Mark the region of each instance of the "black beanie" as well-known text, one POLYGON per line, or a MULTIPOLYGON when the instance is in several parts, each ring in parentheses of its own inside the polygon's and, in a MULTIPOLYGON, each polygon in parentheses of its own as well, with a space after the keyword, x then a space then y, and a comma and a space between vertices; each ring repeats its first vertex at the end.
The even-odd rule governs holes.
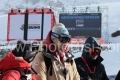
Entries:
POLYGON ((34 52, 32 52, 31 45, 32 44, 28 44, 20 43, 18 44, 17 44, 16 48, 12 51, 15 56, 18 57, 23 57, 23 59, 29 63, 33 61, 34 58, 36 53, 34 52))

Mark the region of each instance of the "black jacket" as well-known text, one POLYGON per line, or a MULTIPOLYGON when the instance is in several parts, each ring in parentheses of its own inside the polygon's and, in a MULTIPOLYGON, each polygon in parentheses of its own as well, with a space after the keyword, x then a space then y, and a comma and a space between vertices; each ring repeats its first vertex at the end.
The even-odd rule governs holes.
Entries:
POLYGON ((85 45, 83 49, 83 51, 82 56, 75 59, 76 64, 77 68, 78 71, 81 78, 81 80, 109 80, 106 74, 106 72, 104 66, 101 62, 103 61, 103 58, 99 55, 97 59, 96 60, 92 60, 92 59, 88 54, 89 49, 94 47, 101 48, 100 44, 99 44, 95 38, 91 37, 89 37, 86 41, 84 45, 85 45), (82 58, 84 58, 84 59, 88 65, 92 72, 90 72, 88 68, 82 58), (94 69, 96 66, 96 68, 94 73, 94 69))
POLYGON ((120 80, 120 69, 117 75, 115 80, 120 80))

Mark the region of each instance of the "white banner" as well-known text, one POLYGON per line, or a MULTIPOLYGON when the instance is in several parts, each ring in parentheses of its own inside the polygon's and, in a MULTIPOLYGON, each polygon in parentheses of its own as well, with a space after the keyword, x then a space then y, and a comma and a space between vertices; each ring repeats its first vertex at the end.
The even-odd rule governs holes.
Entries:
MULTIPOLYGON (((8 21, 8 39, 10 40, 17 39, 23 39, 24 31, 24 14, 15 14, 13 15, 14 14, 8 16, 10 17, 7 19, 11 21, 8 21)), ((34 40, 36 39, 40 39, 41 37, 41 26, 42 14, 29 14, 28 21, 28 39, 34 40)), ((52 21, 53 23, 52 18, 52 14, 48 13, 50 14, 44 14, 44 28, 43 35, 43 39, 46 39, 46 37, 52 26, 52 21)))

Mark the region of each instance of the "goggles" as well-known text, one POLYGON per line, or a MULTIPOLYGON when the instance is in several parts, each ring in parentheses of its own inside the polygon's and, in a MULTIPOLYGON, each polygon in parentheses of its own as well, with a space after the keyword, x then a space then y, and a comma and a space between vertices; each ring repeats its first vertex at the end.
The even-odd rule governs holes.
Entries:
POLYGON ((60 42, 64 43, 69 42, 70 42, 71 36, 71 35, 62 34, 60 35, 56 33, 52 32, 51 35, 54 37, 58 38, 60 42))
POLYGON ((90 48, 89 53, 91 55, 99 55, 101 51, 101 49, 96 48, 92 49, 94 48, 90 48))

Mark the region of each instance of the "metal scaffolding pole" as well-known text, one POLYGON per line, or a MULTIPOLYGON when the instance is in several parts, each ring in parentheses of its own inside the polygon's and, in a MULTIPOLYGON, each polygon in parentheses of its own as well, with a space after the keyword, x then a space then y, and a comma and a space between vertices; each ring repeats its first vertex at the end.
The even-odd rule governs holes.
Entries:
POLYGON ((53 12, 55 12, 56 19, 58 23, 59 21, 59 14, 62 13, 102 13, 102 19, 101 22, 102 20, 101 27, 101 37, 104 41, 104 43, 109 43, 109 31, 108 18, 109 18, 108 13, 108 7, 106 6, 81 6, 83 7, 79 6, 73 6, 75 7, 71 7, 63 8, 65 7, 61 8, 59 8, 53 12))

